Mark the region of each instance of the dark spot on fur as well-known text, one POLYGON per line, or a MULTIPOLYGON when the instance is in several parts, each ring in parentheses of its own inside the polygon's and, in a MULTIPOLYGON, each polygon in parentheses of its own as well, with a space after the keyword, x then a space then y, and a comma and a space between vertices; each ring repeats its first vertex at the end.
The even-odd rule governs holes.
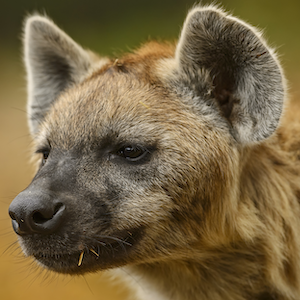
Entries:
POLYGON ((280 159, 280 157, 271 156, 271 160, 274 165, 279 166, 286 166, 286 162, 284 162, 284 161, 280 159))
POLYGON ((129 69, 124 65, 124 63, 118 61, 120 60, 116 59, 111 66, 108 67, 105 71, 105 72, 113 75, 115 73, 122 73, 126 74, 129 73, 129 69))
POLYGON ((190 209, 178 209, 176 208, 171 211, 171 215, 173 219, 172 221, 176 224, 185 224, 182 226, 187 226, 187 224, 189 224, 188 226, 192 226, 192 224, 196 224, 197 227, 201 227, 202 222, 203 224, 204 217, 201 211, 202 210, 197 209, 193 209, 189 210, 190 209))
MULTIPOLYGON (((275 294, 271 292, 267 291, 265 292, 264 292, 259 295, 254 299, 257 300, 277 300, 278 298, 279 297, 275 294)), ((250 299, 249 297, 249 300, 255 300, 252 298, 250 299)))
POLYGON ((208 198, 206 197, 199 197, 199 194, 196 194, 193 198, 191 204, 194 209, 201 210, 203 212, 208 212, 211 208, 211 204, 208 198))
POLYGON ((128 73, 128 68, 126 68, 126 66, 124 64, 117 62, 116 63, 114 66, 114 68, 118 71, 116 72, 123 73, 128 73))
POLYGON ((181 213, 183 212, 177 209, 175 209, 171 211, 171 214, 173 218, 177 223, 182 223, 180 222, 186 218, 185 214, 181 213))
POLYGON ((300 190, 296 190, 295 193, 296 193, 296 197, 298 200, 299 203, 300 201, 300 190))
POLYGON ((284 268, 284 272, 288 282, 292 285, 295 286, 297 286, 297 275, 294 267, 288 258, 283 264, 284 268))
POLYGON ((167 196, 170 197, 172 197, 171 194, 168 189, 162 186, 162 188, 167 196))

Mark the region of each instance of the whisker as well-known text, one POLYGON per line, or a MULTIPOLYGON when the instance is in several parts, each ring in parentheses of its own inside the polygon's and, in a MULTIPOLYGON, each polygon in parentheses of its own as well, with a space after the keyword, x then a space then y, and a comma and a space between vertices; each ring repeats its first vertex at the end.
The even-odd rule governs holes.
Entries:
POLYGON ((132 244, 123 240, 119 238, 110 236, 105 236, 99 235, 95 237, 105 239, 110 239, 117 242, 123 243, 123 244, 128 246, 132 246, 132 244))
POLYGON ((127 256, 127 252, 125 247, 123 243, 118 242, 118 243, 121 247, 122 249, 126 254, 127 256))
POLYGON ((18 242, 17 240, 12 243, 2 252, 1 256, 8 252, 8 250, 11 250, 11 248, 16 247, 12 252, 13 253, 20 248, 18 248, 18 242))
MULTIPOLYGON (((38 122, 39 125, 43 124, 42 123, 42 121, 38 118, 31 114, 26 110, 16 107, 11 106, 10 108, 13 109, 17 110, 26 114, 27 116, 28 117, 32 119, 33 119, 38 122)), ((39 106, 40 109, 43 107, 39 106)))
POLYGON ((82 276, 88 288, 92 295, 94 295, 93 291, 92 290, 85 277, 86 276, 82 276))
MULTIPOLYGON (((97 242, 95 243, 102 245, 100 246, 104 246, 108 245, 104 242, 100 241, 95 238, 89 237, 88 239, 92 241, 90 242, 97 242)), ((98 237, 97 235, 96 237, 98 237)))

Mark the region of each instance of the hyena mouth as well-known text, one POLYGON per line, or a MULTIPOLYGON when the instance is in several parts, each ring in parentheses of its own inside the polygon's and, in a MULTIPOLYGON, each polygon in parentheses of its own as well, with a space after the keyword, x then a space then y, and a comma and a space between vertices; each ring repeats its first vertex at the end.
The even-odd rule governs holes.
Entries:
MULTIPOLYGON (((95 239, 85 237, 84 241, 79 242, 79 247, 77 241, 76 251, 72 251, 72 248, 62 249, 58 246, 54 247, 50 251, 48 246, 44 245, 40 245, 32 251, 28 251, 28 254, 32 256, 41 264, 48 269, 59 273, 70 274, 81 274, 109 268, 121 266, 130 262, 132 256, 135 254, 137 245, 141 238, 142 228, 131 230, 124 230, 115 235, 109 236, 101 236, 101 240, 95 241, 95 239)), ((26 251, 26 242, 23 245, 26 251)), ((31 241, 31 248, 34 248, 31 241)))

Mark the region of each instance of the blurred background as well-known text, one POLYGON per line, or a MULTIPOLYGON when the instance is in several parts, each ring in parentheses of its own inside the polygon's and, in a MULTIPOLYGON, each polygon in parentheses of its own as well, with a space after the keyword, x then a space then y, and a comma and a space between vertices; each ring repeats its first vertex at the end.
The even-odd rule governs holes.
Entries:
MULTIPOLYGON (((41 270, 29 259, 23 258, 16 241, 7 212, 9 204, 16 195, 29 184, 34 172, 30 162, 31 141, 28 132, 26 118, 26 89, 25 74, 22 61, 21 30, 24 17, 33 12, 46 13, 64 30, 83 46, 104 55, 108 55, 132 49, 151 38, 175 40, 178 36, 187 11, 196 2, 188 0, 89 0, 82 1, 74 0, 53 0, 49 1, 25 0, 10 0, 1 2, 0 16, 0 208, 0 298, 4 300, 31 299, 58 300, 67 299, 80 300, 125 299, 128 294, 127 288, 108 279, 106 274, 99 273, 75 278, 53 275, 41 270)), ((295 101, 300 101, 300 0, 224 0, 219 2, 225 9, 229 10, 239 17, 264 30, 270 44, 278 49, 290 86, 291 98, 295 101)), ((202 0, 203 5, 210 2, 202 0)))

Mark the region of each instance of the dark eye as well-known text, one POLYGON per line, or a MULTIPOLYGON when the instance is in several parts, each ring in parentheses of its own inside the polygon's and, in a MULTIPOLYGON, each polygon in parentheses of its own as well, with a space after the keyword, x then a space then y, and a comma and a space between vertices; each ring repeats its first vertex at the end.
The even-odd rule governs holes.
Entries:
POLYGON ((129 146, 127 146, 122 148, 118 151, 118 155, 125 158, 130 161, 137 161, 144 157, 144 156, 147 152, 147 151, 139 147, 129 146))
POLYGON ((42 158, 42 165, 44 165, 50 153, 50 151, 48 150, 44 150, 42 153, 43 157, 42 158))
POLYGON ((46 163, 46 159, 47 160, 50 153, 50 149, 45 148, 43 149, 44 148, 37 150, 36 153, 38 153, 42 154, 42 159, 41 166, 42 166, 46 163))
POLYGON ((50 152, 51 151, 47 150, 43 152, 43 158, 45 161, 48 157, 50 152))

